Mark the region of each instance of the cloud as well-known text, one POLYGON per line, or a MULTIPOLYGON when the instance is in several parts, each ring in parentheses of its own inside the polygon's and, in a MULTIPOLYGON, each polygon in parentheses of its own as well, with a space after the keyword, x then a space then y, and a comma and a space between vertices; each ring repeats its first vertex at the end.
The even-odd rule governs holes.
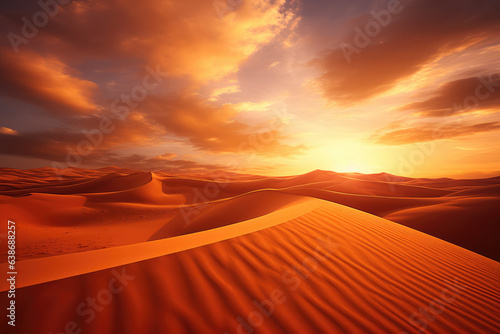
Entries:
POLYGON ((91 113, 97 111, 93 100, 98 87, 96 83, 78 78, 79 73, 67 66, 57 58, 50 56, 43 56, 30 52, 24 52, 16 55, 10 50, 0 47, 0 70, 2 77, 0 84, 0 96, 8 96, 42 107, 46 112, 59 115, 91 113))
POLYGON ((425 142, 443 139, 449 139, 473 135, 481 133, 496 131, 500 130, 500 122, 492 122, 473 124, 468 124, 445 122, 443 123, 423 123, 417 124, 407 127, 403 127, 402 125, 396 126, 393 124, 389 127, 376 131, 378 132, 369 138, 378 144, 387 145, 401 145, 412 144, 420 142, 425 142), (400 129, 394 129, 398 127, 400 129))
MULTIPOLYGON (((346 52, 347 58, 344 53, 346 46, 326 51, 310 64, 317 66, 323 73, 314 81, 327 99, 338 104, 351 105, 378 95, 387 91, 406 78, 418 72, 423 66, 448 54, 467 48, 479 48, 500 39, 500 2, 495 0, 444 0, 437 2, 433 0, 422 0, 410 2, 406 0, 402 0, 400 13, 391 15, 391 19, 385 27, 378 23, 380 29, 378 33, 371 33, 373 37, 366 35, 363 40, 362 34, 351 29, 342 41, 357 49, 355 53, 346 52)), ((352 20, 352 28, 358 27, 364 35, 377 21, 369 14, 352 20)), ((386 0, 382 2, 376 1, 373 10, 377 13, 388 8, 386 0)))
POLYGON ((218 99, 221 95, 230 94, 234 93, 241 92, 239 85, 235 84, 231 84, 233 85, 230 85, 218 88, 213 91, 211 95, 211 100, 213 101, 218 99))
POLYGON ((268 70, 271 69, 276 66, 280 64, 282 62, 278 61, 276 61, 272 63, 268 66, 267 70, 268 68, 268 70))
POLYGON ((488 76, 478 77, 471 77, 449 82, 442 85, 432 94, 433 96, 424 101, 411 103, 399 108, 399 110, 414 110, 419 116, 443 117, 474 110, 500 109, 500 74, 496 73, 488 76))
POLYGON ((9 135, 17 135, 18 133, 18 132, 10 128, 4 127, 0 127, 0 134, 9 135))
MULTIPOLYGON (((293 23, 296 16, 293 9, 288 7, 285 0, 266 0, 244 1, 223 17, 219 17, 212 1, 187 0, 181 1, 143 0, 139 6, 134 0, 88 0, 86 1, 75 1, 61 7, 60 10, 27 46, 21 45, 20 49, 26 48, 43 49, 49 47, 52 53, 72 64, 79 64, 94 60, 104 60, 110 68, 129 68, 131 64, 157 66, 166 69, 172 76, 187 77, 197 83, 205 83, 220 79, 237 71, 240 64, 263 46, 279 38, 276 42, 286 39, 294 28, 293 23)), ((11 17, 18 15, 23 8, 6 12, 11 17)), ((15 31, 21 31, 21 20, 15 31)))
MULTIPOLYGON (((121 166, 123 168, 127 168, 148 171, 160 171, 173 174, 186 173, 204 173, 220 169, 225 167, 217 164, 205 164, 190 160, 173 160, 175 157, 158 159, 157 157, 153 158, 138 154, 126 155, 111 153, 110 154, 102 157, 98 160, 94 162, 102 166, 117 165, 121 166)), ((161 157, 171 155, 171 153, 167 153, 160 156, 161 157)))
POLYGON ((160 155, 154 158, 154 160, 170 160, 177 157, 177 154, 173 153, 167 153, 160 155))
POLYGON ((288 156, 299 154, 306 149, 302 146, 291 146, 281 143, 286 137, 282 131, 285 125, 278 115, 270 115, 268 122, 261 125, 252 126, 238 120, 238 116, 241 111, 230 104, 218 106, 209 103, 195 96, 151 97, 141 106, 140 110, 146 119, 162 126, 167 134, 181 138, 196 149, 212 153, 253 153, 261 155, 288 156))
MULTIPOLYGON (((133 0, 90 0, 71 2, 59 8, 59 12, 26 44, 19 45, 19 53, 14 53, 7 39, 2 40, 0 48, 0 70, 2 74, 0 96, 7 96, 42 108, 45 114, 54 124, 54 128, 31 132, 19 130, 15 137, 3 130, 0 134, 3 140, 0 153, 60 161, 66 161, 69 149, 74 149, 88 138, 81 132, 99 129, 99 122, 106 117, 111 117, 113 131, 104 135, 102 140, 83 160, 97 161, 116 150, 123 150, 179 141, 190 144, 194 149, 214 153, 246 153, 291 155, 303 148, 287 146, 279 142, 285 138, 279 128, 251 126, 236 119, 239 111, 228 105, 218 106, 200 97, 199 91, 208 91, 203 85, 217 83, 213 98, 240 91, 236 75, 241 64, 264 46, 273 43, 280 46, 292 33, 298 19, 293 8, 284 0, 267 0, 245 1, 220 18, 211 1, 169 1, 145 0, 139 5, 133 0), (178 84, 164 91, 149 92, 148 96, 123 121, 110 114, 111 100, 130 92, 130 87, 140 84, 147 66, 158 68, 169 77, 166 81, 178 84)), ((37 4, 18 3, 5 7, 1 16, 8 24, 0 29, 21 34, 23 24, 21 17, 31 17, 33 12, 40 10, 37 4)))
POLYGON ((83 142, 87 139, 80 133, 69 133, 65 131, 52 130, 38 133, 27 133, 14 136, 0 131, 0 154, 15 156, 37 158, 52 161, 56 163, 50 166, 57 168, 89 166, 100 167, 115 165, 125 168, 136 169, 148 171, 161 170, 174 173, 216 170, 222 166, 207 164, 203 164, 188 160, 173 160, 177 154, 168 153, 155 157, 149 157, 142 155, 117 153, 109 147, 106 143, 93 147, 83 142), (91 152, 88 154, 79 154, 82 152, 91 152))
MULTIPOLYGON (((96 115, 66 119, 65 126, 36 132, 20 132, 13 136, 9 130, 0 130, 0 154, 43 159, 65 163, 69 165, 94 163, 102 167, 108 163, 105 157, 113 156, 114 152, 135 148, 148 147, 174 142, 189 143, 193 149, 214 154, 230 153, 289 157, 303 153, 307 149, 302 145, 292 146, 281 143, 287 138, 283 133, 284 125, 278 115, 269 118, 267 123, 252 126, 237 120, 241 111, 229 104, 217 106, 195 96, 177 96, 159 97, 152 96, 146 100, 137 108, 131 111, 126 119, 112 118, 96 115), (102 122, 108 125, 103 127, 102 122)), ((150 158, 152 162, 151 166, 155 166, 175 157, 174 153, 165 153, 164 155, 150 158)))
POLYGON ((78 164, 88 162, 110 154, 115 149, 125 149, 138 146, 146 146, 156 144, 163 135, 156 128, 135 115, 126 120, 114 119, 105 119, 99 116, 94 115, 67 121, 66 127, 61 127, 33 132, 18 132, 14 135, 1 130, 0 135, 0 154, 5 154, 15 156, 36 158, 50 160, 57 162, 73 163, 78 160, 78 164), (106 125, 102 126, 104 120, 106 125))
POLYGON ((75 146, 82 139, 80 134, 52 130, 38 133, 21 133, 15 136, 9 135, 11 134, 0 133, 0 154, 38 158, 57 161, 63 161, 65 158, 67 153, 65 149, 66 145, 71 145, 75 146))

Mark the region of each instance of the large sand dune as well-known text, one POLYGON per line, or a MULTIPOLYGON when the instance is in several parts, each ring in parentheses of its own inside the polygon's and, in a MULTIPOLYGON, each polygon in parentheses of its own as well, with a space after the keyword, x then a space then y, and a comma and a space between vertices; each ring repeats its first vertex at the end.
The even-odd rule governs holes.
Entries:
MULTIPOLYGON (((24 171, 4 169, 0 175, 0 219, 13 219, 18 226, 17 244, 18 270, 16 301, 19 306, 16 333, 58 333, 62 332, 103 333, 411 333, 495 333, 500 331, 500 268, 497 241, 499 216, 498 212, 500 179, 468 180, 400 178, 383 174, 364 175, 317 171, 299 176, 270 178, 217 172, 206 175, 175 175, 129 171, 114 167, 100 170, 67 170, 60 180, 47 169, 24 171)), ((5 280, 0 285, 2 292, 8 288, 5 280)))
POLYGON ((22 333, 45 333, 63 329, 69 323, 89 333, 226 333, 399 333, 403 332, 418 333, 421 328, 433 333, 493 333, 500 330, 500 318, 497 311, 500 306, 500 265, 496 262, 456 246, 392 222, 346 207, 324 201, 311 199, 302 203, 302 210, 285 209, 276 211, 272 219, 263 218, 233 224, 230 236, 226 227, 182 236, 182 242, 168 239, 85 253, 26 261, 31 269, 20 264, 20 269, 29 274, 34 284, 45 272, 54 275, 63 272, 78 276, 25 287, 18 291, 17 302, 24 307, 18 320, 22 333), (110 281, 117 292, 120 288, 116 277, 121 275, 125 285, 122 292, 106 293, 110 281), (104 264, 111 268, 128 261, 139 261, 116 269, 93 272, 104 264), (98 313, 87 305, 87 298, 95 298, 98 313), (164 244, 151 252, 151 242, 164 244), (90 273, 81 273, 81 267, 90 273))
MULTIPOLYGON (((214 204, 220 201, 233 199, 234 206, 219 212, 220 223, 205 223, 212 226, 225 224, 230 221, 253 218, 274 209, 252 200, 253 208, 246 209, 246 199, 238 201, 238 197, 267 189, 285 194, 313 197, 341 204, 385 218, 435 236, 496 260, 500 260, 500 251, 494 238, 500 231, 498 207, 500 203, 500 178, 471 180, 433 179, 415 179, 393 176, 385 173, 368 175, 352 173, 342 174, 319 170, 302 175, 286 177, 267 177, 233 173, 215 172, 203 175, 175 176, 163 173, 145 173, 111 167, 97 170, 68 169, 58 175, 49 169, 22 170, 2 169, 0 182, 0 205, 7 206, 12 218, 18 218, 31 226, 20 239, 20 257, 31 258, 77 251, 104 248, 148 240, 160 228, 169 236, 197 231, 193 226, 182 227, 182 220, 199 220, 200 213, 215 212, 214 204), (57 247, 47 247, 47 238, 57 243, 57 247), (98 228, 100 237, 95 237, 93 230, 98 228)), ((267 202, 262 196, 259 201, 267 202)))

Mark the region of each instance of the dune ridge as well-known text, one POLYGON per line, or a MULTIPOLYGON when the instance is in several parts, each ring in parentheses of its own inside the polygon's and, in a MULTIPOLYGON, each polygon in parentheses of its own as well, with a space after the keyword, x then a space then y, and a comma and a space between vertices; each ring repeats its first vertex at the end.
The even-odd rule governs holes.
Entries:
MULTIPOLYGON (((295 205, 277 209, 265 215, 232 224, 211 229, 206 229, 198 233, 192 233, 175 237, 142 243, 91 251, 21 261, 17 262, 18 271, 23 273, 15 284, 19 288, 97 271, 166 255, 236 237, 270 227, 284 222, 309 212, 321 204, 319 200, 307 198, 295 198, 295 205)), ((8 290, 9 285, 8 281, 1 281, 0 286, 0 292, 8 290)))
POLYGON ((318 170, 302 175, 279 177, 252 176, 245 174, 216 172, 197 175, 173 175, 162 172, 148 173, 111 167, 98 170, 69 169, 62 172, 63 180, 58 180, 50 169, 23 170, 3 169, 0 178, 0 219, 19 219, 29 226, 19 238, 20 259, 36 258, 144 242, 157 232, 157 236, 169 237, 194 232, 256 217, 274 209, 286 194, 317 198, 341 204, 385 218, 435 236, 500 261, 500 250, 494 237, 500 233, 498 207, 500 203, 500 177, 474 180, 432 179, 415 179, 382 173, 376 174, 338 173, 318 170), (231 201, 234 206, 226 211, 241 215, 233 217, 213 209, 221 201, 231 201), (186 227, 183 220, 200 220, 197 216, 207 215, 210 210, 213 219, 186 227), (276 192, 268 201, 251 194, 265 190, 276 192), (241 196, 255 197, 251 209, 245 210, 245 200, 240 200, 241 196), (103 236, 94 238, 95 233, 103 236), (28 207, 36 210, 24 210, 28 207))
MULTIPOLYGON (((500 331, 500 317, 497 311, 500 305, 500 263, 415 230, 351 208, 321 200, 311 199, 291 206, 275 213, 278 215, 304 203, 321 203, 315 208, 295 217, 284 217, 284 222, 250 233, 116 268, 112 271, 103 270, 18 289, 17 301, 24 306, 19 328, 22 332, 45 333, 63 328, 69 322, 86 332, 133 333, 153 333, 162 328, 177 333, 235 333, 253 330, 260 333, 419 333, 423 331, 443 333, 491 333, 500 331), (87 323, 90 314, 76 311, 89 296, 97 296, 118 273, 130 278, 125 287, 87 323), (272 310, 268 306, 268 316, 257 317, 255 312, 265 312, 259 307, 274 299, 272 310), (51 316, 39 311, 44 308, 51 308, 51 316), (440 311, 435 313, 429 311, 431 306, 440 311), (422 308, 430 312, 426 317, 422 308)), ((168 239, 133 245, 139 249, 168 239)), ((188 238, 201 233, 193 233, 179 238, 188 238)), ((207 232, 218 233, 223 229, 217 228, 207 232)), ((91 252, 79 253, 82 258, 91 252)), ((237 228, 238 224, 227 226, 237 228)))

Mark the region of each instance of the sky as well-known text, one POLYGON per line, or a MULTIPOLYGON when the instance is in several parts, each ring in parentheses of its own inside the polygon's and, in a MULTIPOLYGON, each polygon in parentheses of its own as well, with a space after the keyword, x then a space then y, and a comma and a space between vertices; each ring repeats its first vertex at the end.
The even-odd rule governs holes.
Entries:
POLYGON ((1 36, 0 47, 0 167, 23 168, 51 167, 58 169, 70 167, 93 168, 113 166, 143 170, 194 173, 223 169, 263 175, 291 175, 321 169, 339 172, 388 173, 412 177, 476 177, 500 175, 500 1, 496 0, 289 0, 185 0, 181 1, 147 0, 24 1, 0 3, 1 36))

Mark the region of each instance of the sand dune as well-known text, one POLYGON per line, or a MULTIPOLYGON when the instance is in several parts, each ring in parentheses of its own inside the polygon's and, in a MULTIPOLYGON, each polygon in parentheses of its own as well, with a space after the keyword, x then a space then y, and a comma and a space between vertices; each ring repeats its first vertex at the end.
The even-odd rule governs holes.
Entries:
MULTIPOLYGON (((24 333, 46 333, 63 331, 67 324, 88 333, 254 333, 418 333, 424 330, 434 333, 492 333, 500 331, 500 318, 497 311, 500 306, 500 267, 499 263, 428 235, 357 210, 322 200, 311 199, 274 212, 271 226, 265 224, 251 233, 224 237, 224 229, 231 228, 236 232, 255 225, 264 218, 174 238, 183 238, 181 251, 108 270, 99 271, 25 287, 17 291, 17 302, 24 307, 18 318, 19 330, 24 333), (301 203, 316 203, 294 218, 282 214, 290 211, 301 203), (188 241, 196 238, 205 242, 204 246, 188 241), (91 307, 87 298, 93 298, 96 308, 91 307)), ((78 254, 81 264, 92 271, 104 263, 121 264, 116 258, 129 259, 148 253, 154 243, 174 244, 165 239, 99 251, 78 254)), ((31 260, 44 262, 39 268, 32 264, 31 278, 37 270, 51 273, 64 271, 58 257, 31 260)))
MULTIPOLYGON (((294 204, 273 211, 265 215, 212 229, 206 229, 197 233, 179 236, 174 238, 162 239, 156 241, 98 250, 21 261, 17 263, 18 270, 24 272, 15 285, 19 288, 97 271, 153 258, 229 239, 271 227, 300 216, 322 205, 320 201, 308 198, 295 198, 294 204)), ((5 281, 0 283, 0 291, 8 290, 9 283, 5 281)))
POLYGON ((15 190, 9 191, 4 191, 4 194, 13 196, 17 196, 27 194, 34 192, 41 193, 64 194, 98 193, 125 190, 138 187, 151 181, 151 177, 150 173, 136 173, 128 175, 123 175, 115 173, 111 173, 103 176, 88 180, 88 179, 55 183, 52 185, 38 185, 31 187, 16 188, 15 190))
POLYGON ((412 208, 399 211, 385 216, 386 219, 402 223, 405 225, 462 246, 489 257, 498 260, 500 259, 500 251, 498 245, 498 237, 500 234, 500 222, 498 210, 500 206, 500 198, 496 197, 485 197, 463 198, 458 197, 444 203, 412 208))
POLYGON ((122 203, 128 203, 150 205, 176 205, 183 204, 185 201, 183 196, 179 194, 166 194, 163 190, 163 183, 155 176, 151 173, 140 173, 123 177, 119 180, 112 180, 119 184, 126 184, 128 177, 134 176, 134 181, 137 181, 136 186, 125 190, 113 191, 102 193, 87 194, 85 196, 89 202, 122 203))
MULTIPOLYGON (((173 175, 164 172, 148 173, 111 167, 98 170, 69 169, 58 175, 48 169, 24 170, 1 169, 0 178, 0 220, 12 219, 18 224, 17 247, 18 272, 16 300, 20 305, 17 330, 23 333, 61 333, 81 329, 83 333, 420 333, 495 333, 500 331, 500 269, 497 237, 499 232, 500 178, 478 180, 414 179, 382 174, 337 173, 322 171, 287 177, 265 177, 217 171, 209 174, 173 175)), ((1 291, 7 290, 7 280, 0 283, 1 291)), ((5 231, 5 225, 0 228, 0 237, 5 231)))
POLYGON ((202 189, 217 184, 220 191, 212 199, 219 199, 266 188, 281 189, 295 187, 304 187, 318 189, 334 190, 340 192, 354 194, 379 196, 406 197, 437 197, 452 194, 453 190, 448 190, 395 183, 389 183, 376 180, 360 180, 349 176, 331 172, 323 171, 316 171, 306 174, 292 177, 278 178, 265 178, 245 180, 241 180, 237 179, 230 182, 219 182, 210 180, 182 178, 174 177, 164 179, 164 183, 175 191, 185 191, 188 202, 192 200, 195 195, 192 190, 192 188, 202 189))
POLYGON ((196 206, 183 208, 173 219, 169 221, 160 229, 153 234, 150 240, 154 240, 197 232, 229 225, 255 218, 275 212, 296 202, 302 201, 305 197, 286 194, 269 190, 267 191, 258 191, 229 199, 196 206), (233 210, 234 207, 244 209, 242 210, 233 210))
POLYGON ((487 256, 496 260, 500 260, 500 252, 491 236, 499 234, 498 211, 495 207, 500 199, 500 177, 480 180, 418 179, 399 177, 384 173, 366 175, 354 173, 343 174, 318 170, 303 175, 284 177, 268 177, 243 175, 218 171, 193 178, 171 175, 160 172, 153 174, 110 167, 98 170, 70 169, 61 173, 65 178, 61 181, 54 178, 55 172, 48 169, 24 170, 3 169, 0 175, 0 206, 6 205, 3 216, 9 211, 11 216, 32 225, 19 240, 22 247, 21 258, 30 258, 110 247, 145 241, 162 227, 166 236, 197 232, 198 223, 183 226, 186 215, 195 221, 199 220, 198 215, 211 215, 216 218, 206 226, 212 228, 241 220, 253 218, 273 210, 256 204, 251 210, 245 209, 245 200, 235 200, 234 206, 216 214, 214 206, 219 206, 218 201, 234 199, 238 197, 267 189, 283 194, 306 196, 327 200, 380 216, 425 232, 487 256), (59 244, 56 248, 47 247, 46 241, 41 244, 41 235, 54 235, 50 239, 59 244), (92 229, 101 229, 98 234, 104 234, 106 238, 92 238, 92 229), (36 210, 24 210, 27 206, 36 210))

